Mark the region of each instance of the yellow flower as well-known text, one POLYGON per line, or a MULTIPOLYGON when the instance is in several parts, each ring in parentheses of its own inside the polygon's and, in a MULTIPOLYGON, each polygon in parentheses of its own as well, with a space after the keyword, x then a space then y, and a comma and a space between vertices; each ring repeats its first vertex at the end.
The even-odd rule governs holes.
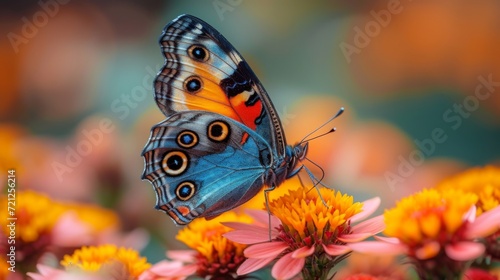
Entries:
POLYGON ((377 208, 380 202, 380 198, 373 198, 362 203, 353 201, 353 197, 327 188, 320 188, 319 191, 310 186, 306 187, 291 188, 288 194, 270 201, 269 208, 272 214, 270 224, 267 211, 248 211, 256 221, 251 225, 232 223, 231 227, 236 229, 224 235, 228 238, 243 244, 252 244, 243 252, 248 259, 236 270, 239 275, 251 273, 278 259, 272 269, 272 277, 280 279, 291 279, 301 272, 304 279, 324 279, 328 276, 331 269, 352 251, 347 244, 365 239, 383 230, 383 223, 381 215, 355 225, 353 223, 361 220, 372 214, 377 208))
POLYGON ((440 236, 452 236, 464 222, 463 217, 477 201, 477 196, 474 194, 452 189, 440 192, 434 189, 427 189, 403 199, 397 203, 396 207, 385 211, 384 218, 386 226, 385 233, 389 236, 398 238, 402 242, 408 244, 420 244, 430 239, 435 240, 440 236))
POLYGON ((386 228, 385 232, 390 238, 379 238, 380 241, 360 242, 351 246, 359 251, 380 254, 405 254, 413 264, 420 279, 461 279, 465 270, 472 261, 484 255, 486 251, 485 238, 500 227, 500 207, 495 208, 476 217, 475 208, 478 198, 475 194, 461 190, 449 189, 442 190, 432 189, 425 189, 399 201, 394 208, 385 211, 384 217, 386 228))
MULTIPOLYGON (((117 215, 111 211, 96 206, 80 204, 62 203, 54 200, 43 194, 29 190, 25 191, 17 191, 15 200, 7 195, 0 196, 0 204, 7 207, 0 207, 0 218, 13 226, 3 226, 0 233, 9 242, 16 242, 9 245, 15 245, 17 261, 23 262, 22 269, 28 269, 37 262, 40 257, 47 252, 58 253, 62 249, 79 247, 83 245, 96 244, 103 236, 117 229, 119 224, 117 215), (15 205, 8 209, 9 201, 15 201, 15 205)), ((0 253, 6 254, 9 246, 0 246, 0 253)))
POLYGON ((478 196, 477 207, 477 215, 479 215, 500 205, 500 168, 493 166, 487 166, 485 167, 481 167, 473 168, 441 182, 436 188, 441 190, 452 189, 459 189, 468 192, 474 193, 478 196))
POLYGON ((287 194, 278 199, 271 201, 269 205, 271 213, 281 220, 286 231, 293 235, 297 234, 303 239, 314 234, 322 238, 326 231, 335 231, 339 227, 344 226, 349 219, 356 214, 362 211, 362 203, 358 202, 353 203, 353 197, 348 195, 325 188, 318 189, 325 202, 323 202, 320 198, 316 189, 309 190, 301 187, 300 189, 292 190, 287 194))
MULTIPOLYGON (((490 166, 480 167, 472 168, 462 173, 441 182, 436 188, 440 190, 458 189, 475 194, 479 197, 476 203, 476 215, 479 216, 484 213, 490 211, 490 212, 500 205, 500 167, 490 166)), ((497 259, 500 258, 500 230, 496 230, 496 232, 491 233, 486 239, 486 248, 488 254, 492 257, 497 259)))
POLYGON ((93 205, 86 204, 72 203, 64 203, 62 205, 65 211, 74 211, 79 219, 84 223, 90 226, 94 232, 94 233, 98 233, 107 229, 113 228, 117 228, 119 225, 119 218, 113 211, 105 209, 101 207, 93 205))
POLYGON ((143 256, 142 258, 136 250, 120 247, 119 248, 114 245, 102 245, 100 246, 85 246, 80 249, 78 249, 71 255, 65 255, 61 263, 68 271, 73 269, 80 270, 87 272, 99 272, 108 275, 115 275, 117 268, 122 275, 123 279, 135 278, 137 277, 151 266, 143 256))
MULTIPOLYGON (((16 193, 15 206, 9 210, 8 205, 8 196, 3 196, 0 198, 1 204, 6 206, 0 208, 0 219, 5 222, 9 218, 18 218, 15 220, 16 226, 16 239, 26 242, 33 242, 39 239, 43 235, 48 234, 56 223, 59 217, 63 211, 62 207, 53 201, 47 196, 31 191, 19 191, 16 193)), ((2 231, 7 236, 11 235, 8 227, 2 227, 2 231)))
MULTIPOLYGON (((50 234, 52 230, 63 214, 71 211, 76 214, 79 221, 88 225, 96 233, 100 232, 106 229, 116 227, 120 224, 117 215, 113 212, 97 206, 73 203, 62 203, 53 200, 46 195, 29 190, 25 191, 17 191, 15 201, 16 205, 10 209, 7 207, 0 208, 0 219, 6 222, 8 218, 16 218, 16 238, 26 243, 38 241, 44 234, 50 234)), ((0 197, 1 205, 8 205, 9 197, 5 195, 0 197)), ((1 229, 6 236, 10 236, 10 230, 7 226, 1 229)))
POLYGON ((196 261, 198 268, 198 275, 202 277, 209 276, 222 276, 234 273, 239 264, 244 261, 243 251, 247 246, 231 241, 221 236, 231 230, 220 222, 237 221, 249 223, 253 220, 249 217, 244 215, 238 215, 233 212, 227 212, 211 220, 207 220, 203 218, 197 219, 192 222, 178 233, 176 238, 197 252, 196 261))

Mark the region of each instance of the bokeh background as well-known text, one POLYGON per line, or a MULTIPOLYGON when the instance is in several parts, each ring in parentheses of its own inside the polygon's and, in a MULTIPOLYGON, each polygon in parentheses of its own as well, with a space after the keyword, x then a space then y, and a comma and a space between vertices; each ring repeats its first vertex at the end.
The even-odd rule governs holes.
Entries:
MULTIPOLYGON (((120 216, 123 232, 143 227, 151 236, 143 253, 151 263, 164 258, 165 248, 183 248, 174 237, 178 230, 167 216, 154 210, 155 196, 151 186, 140 179, 143 168, 142 149, 148 138, 151 126, 165 118, 154 103, 152 85, 155 74, 165 62, 157 42, 163 26, 180 14, 187 13, 200 17, 220 31, 244 56, 268 91, 283 120, 289 143, 296 142, 345 106, 346 112, 330 125, 337 127, 337 132, 311 142, 309 158, 323 169, 325 177, 322 183, 353 195, 357 201, 380 195, 384 207, 392 206, 397 199, 426 187, 432 187, 443 178, 472 166, 500 163, 500 3, 496 1, 268 1, 222 0, 198 1, 3 1, 0 10, 0 150, 1 178, 6 182, 7 169, 16 168, 19 190, 33 189, 44 193, 55 199, 94 203, 113 210, 120 216)), ((311 169, 320 177, 321 171, 310 164, 311 169)))

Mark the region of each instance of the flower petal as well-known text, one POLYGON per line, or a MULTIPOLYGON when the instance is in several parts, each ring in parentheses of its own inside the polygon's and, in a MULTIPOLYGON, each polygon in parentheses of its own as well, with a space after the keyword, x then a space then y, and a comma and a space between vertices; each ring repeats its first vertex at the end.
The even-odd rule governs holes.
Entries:
POLYGON ((296 275, 301 271, 304 266, 305 262, 305 258, 293 258, 294 251, 285 255, 277 261, 273 267, 271 272, 273 277, 277 279, 289 279, 296 275))
POLYGON ((479 237, 484 237, 489 235, 500 229, 500 206, 498 206, 486 212, 485 212, 476 218, 476 219, 467 229, 465 233, 466 237, 471 239, 479 237))
POLYGON ((51 236, 53 244, 63 247, 78 247, 82 245, 91 243, 93 235, 91 233, 92 231, 90 226, 86 223, 82 221, 74 211, 68 211, 59 218, 57 222, 53 227, 51 236))
MULTIPOLYGON (((267 229, 263 231, 256 227, 254 231, 248 230, 236 230, 225 233, 223 236, 232 241, 242 244, 253 244, 257 243, 268 242, 270 241, 269 232, 267 229)), ((273 233, 271 233, 271 238, 273 238, 273 233)))
POLYGON ((351 251, 352 251, 351 248, 345 245, 333 245, 335 244, 325 245, 323 243, 323 247, 326 253, 331 256, 337 256, 345 254, 351 251))
POLYGON ((371 253, 387 255, 394 255, 403 254, 407 252, 407 247, 402 244, 397 244, 380 241, 363 241, 365 242, 351 243, 346 245, 354 251, 364 253, 371 253))
POLYGON ((255 271, 265 266, 275 259, 272 256, 271 258, 257 259, 250 258, 246 260, 238 267, 237 272, 238 275, 244 275, 255 271))
POLYGON ((283 251, 288 248, 288 246, 285 242, 281 242, 279 241, 277 242, 269 242, 257 244, 252 245, 244 250, 244 253, 245 257, 250 258, 270 258, 270 257, 274 258, 278 256, 283 251))
POLYGON ((469 268, 465 273, 463 279, 472 279, 491 280, 497 280, 499 279, 495 276, 489 273, 488 271, 477 268, 469 268))
MULTIPOLYGON (((262 210, 250 209, 245 210, 245 212, 253 218, 256 224, 259 224, 264 227, 268 228, 269 226, 269 212, 262 210)), ((271 214, 270 216, 271 220, 271 228, 274 229, 275 227, 279 227, 282 223, 281 222, 278 218, 271 214)))
POLYGON ((39 273, 28 272, 27 275, 33 279, 33 280, 37 280, 50 279, 50 277, 53 277, 63 272, 59 270, 42 264, 37 264, 36 266, 39 273))
POLYGON ((392 237, 376 236, 374 236, 375 239, 381 241, 382 241, 393 244, 401 244, 400 240, 398 238, 392 237))
POLYGON ((352 232, 355 233, 367 233, 376 234, 384 230, 385 229, 384 216, 382 215, 378 215, 380 216, 377 216, 362 222, 352 227, 352 232))
POLYGON ((379 206, 381 201, 380 197, 375 197, 370 199, 363 202, 363 207, 361 212, 351 217, 351 222, 354 222, 362 220, 374 213, 379 206))
POLYGON ((308 256, 309 256, 314 253, 315 249, 315 247, 313 246, 309 247, 305 246, 303 247, 298 249, 294 251, 293 250, 292 258, 304 258, 308 256))
POLYGON ((166 254, 167 257, 175 261, 185 262, 190 263, 190 262, 194 262, 197 252, 193 250, 168 250, 166 254))
POLYGON ((148 271, 157 275, 168 275, 168 273, 172 273, 172 270, 175 270, 182 267, 184 265, 180 262, 176 261, 171 261, 163 260, 153 265, 148 271))
POLYGON ((473 205, 464 216, 463 219, 465 221, 472 222, 470 223, 474 222, 474 221, 476 217, 476 207, 477 206, 473 205))
POLYGON ((347 243, 351 243, 363 241, 364 240, 374 235, 371 233, 359 233, 357 234, 346 234, 338 237, 337 239, 343 242, 347 243))
POLYGON ((436 256, 440 251, 441 249, 441 245, 436 241, 430 241, 419 248, 415 250, 415 255, 418 259, 422 260, 426 260, 436 256))
POLYGON ((485 249, 484 245, 476 242, 466 241, 462 241, 464 242, 459 242, 451 244, 445 246, 445 251, 449 258, 458 261, 466 261, 475 259, 479 257, 484 253, 485 249))

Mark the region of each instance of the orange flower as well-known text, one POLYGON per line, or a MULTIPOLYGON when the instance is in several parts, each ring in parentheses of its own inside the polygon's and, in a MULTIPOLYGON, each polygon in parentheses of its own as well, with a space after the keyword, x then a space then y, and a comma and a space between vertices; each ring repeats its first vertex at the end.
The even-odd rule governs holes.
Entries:
POLYGON ((211 220, 200 218, 193 221, 186 227, 179 231, 176 238, 185 244, 193 250, 175 251, 168 251, 166 256, 174 261, 163 261, 155 265, 144 274, 145 279, 183 279, 189 276, 197 276, 205 278, 224 279, 231 279, 236 278, 236 270, 245 259, 243 253, 246 246, 229 240, 222 235, 231 230, 220 222, 237 220, 247 223, 251 222, 250 216, 242 215, 238 215, 233 212, 226 212, 221 215, 211 220))
POLYGON ((144 257, 141 257, 137 251, 130 249, 113 245, 102 245, 100 246, 92 246, 79 248, 71 255, 65 255, 61 263, 65 268, 65 270, 56 269, 43 265, 37 265, 39 273, 28 273, 29 276, 36 280, 65 279, 86 279, 90 280, 119 279, 139 279, 140 275, 151 266, 144 257))
POLYGON ((500 227, 500 206, 482 214, 476 218, 475 204, 477 200, 477 196, 471 193, 467 193, 460 190, 451 190, 439 191, 435 189, 427 189, 405 198, 398 202, 395 207, 386 211, 384 215, 386 226, 385 234, 391 238, 378 237, 381 241, 362 242, 350 245, 353 249, 364 252, 392 254, 407 254, 413 261, 421 279, 454 279, 462 274, 467 262, 471 261, 483 255, 486 247, 478 240, 487 236, 500 227))
MULTIPOLYGON (((3 242, 7 242, 11 236, 15 236, 16 257, 17 261, 22 262, 26 268, 37 263, 38 259, 46 252, 60 253, 68 248, 77 247, 88 244, 95 244, 101 241, 101 235, 107 235, 114 230, 116 232, 119 224, 117 215, 111 211, 95 206, 79 204, 62 203, 54 200, 43 194, 28 190, 29 191, 17 191, 16 196, 16 205, 15 210, 10 210, 6 207, 0 208, 0 219, 6 221, 12 217, 15 224, 15 233, 11 232, 11 227, 3 226, 0 232, 3 242)), ((0 196, 0 205, 8 205, 8 196, 0 196)), ((10 246, 1 246, 0 250, 3 255, 8 252, 3 252, 10 246)))
POLYGON ((363 219, 373 213, 380 203, 380 199, 376 198, 362 203, 354 202, 352 197, 323 187, 319 191, 327 205, 326 207, 319 197, 319 193, 315 191, 307 191, 307 187, 291 191, 288 194, 270 202, 270 211, 275 215, 271 217, 271 225, 268 221, 269 216, 266 211, 253 210, 249 212, 255 220, 254 224, 225 223, 236 230, 224 234, 228 239, 244 244, 253 244, 243 251, 248 259, 239 267, 237 273, 241 275, 250 273, 265 266, 274 260, 278 259, 272 270, 272 276, 281 279, 290 279, 302 271, 302 276, 307 279, 316 279, 313 277, 326 277, 333 266, 346 257, 351 250, 345 243, 363 240, 383 230, 381 217, 377 217, 355 225, 351 224, 363 219))
MULTIPOLYGON (((451 178, 445 180, 439 184, 436 188, 442 190, 457 189, 477 195, 478 199, 476 203, 476 215, 478 216, 485 212, 492 210, 500 205, 500 167, 490 166, 473 168, 472 168, 451 178)), ((489 256, 500 261, 500 229, 493 232, 485 239, 487 252, 489 256)))

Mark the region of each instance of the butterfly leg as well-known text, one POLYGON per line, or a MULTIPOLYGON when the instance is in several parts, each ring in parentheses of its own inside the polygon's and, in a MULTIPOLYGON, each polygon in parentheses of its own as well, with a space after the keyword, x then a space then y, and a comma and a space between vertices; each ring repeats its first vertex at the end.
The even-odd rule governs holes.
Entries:
POLYGON ((269 205, 269 200, 268 193, 276 188, 276 185, 272 184, 272 186, 264 190, 265 200, 266 207, 268 214, 269 239, 270 243, 272 238, 271 235, 271 213, 269 205))
POLYGON ((315 188, 318 193, 318 195, 322 202, 324 206, 328 208, 329 207, 328 205, 322 196, 320 191, 318 187, 318 185, 322 185, 322 186, 326 187, 325 185, 321 183, 321 180, 318 180, 306 166, 304 164, 304 171, 305 169, 307 173, 313 183, 313 187, 315 188))

